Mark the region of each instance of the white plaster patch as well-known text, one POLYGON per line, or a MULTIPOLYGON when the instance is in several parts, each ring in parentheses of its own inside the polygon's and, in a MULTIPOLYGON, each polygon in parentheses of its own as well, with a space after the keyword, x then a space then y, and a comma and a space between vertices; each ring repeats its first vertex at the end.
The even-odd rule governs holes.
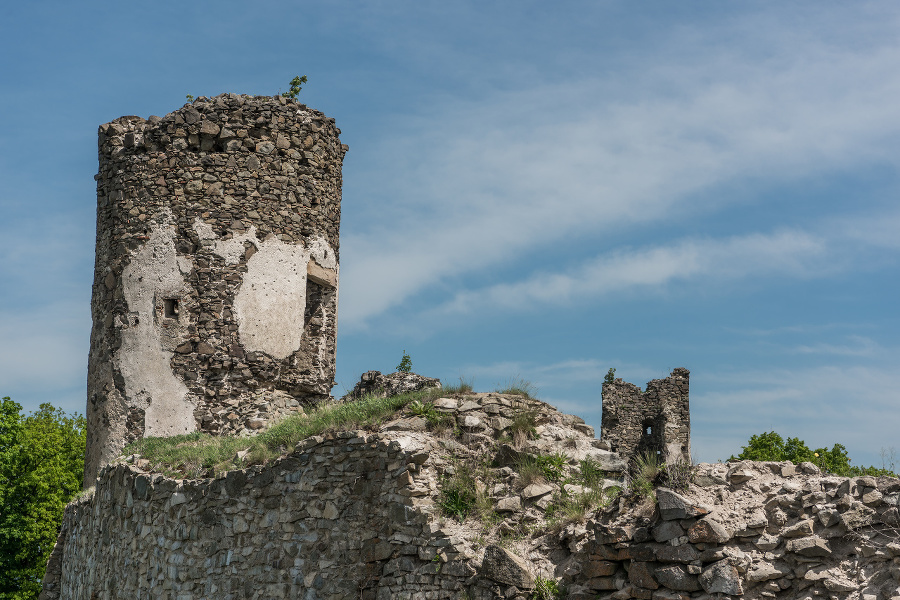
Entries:
POLYGON ((337 270, 337 258, 333 250, 324 237, 320 236, 316 236, 308 241, 308 246, 310 254, 321 267, 337 270))
POLYGON ((154 223, 148 241, 132 255, 130 263, 123 271, 123 290, 129 310, 129 327, 122 329, 122 346, 116 354, 119 369, 124 381, 129 404, 145 409, 145 436, 170 436, 194 431, 196 427, 193 413, 194 405, 187 397, 188 389, 171 370, 170 363, 172 352, 164 349, 162 337, 156 319, 155 301, 158 297, 179 295, 187 289, 182 273, 183 265, 178 262, 174 241, 175 231, 164 216, 161 223, 154 223))
POLYGON ((309 253, 303 246, 285 243, 274 237, 257 244, 258 250, 247 262, 248 270, 244 277, 234 303, 240 341, 246 350, 263 352, 277 359, 285 359, 300 347, 304 326, 304 317, 306 302, 306 277, 309 253))
MULTIPOLYGON (((255 227, 251 226, 246 233, 232 233, 232 239, 219 240, 212 227, 197 217, 192 227, 206 246, 211 246, 214 253, 224 259, 227 265, 238 264, 245 254, 244 243, 250 241, 258 250, 247 261, 247 272, 235 297, 234 306, 240 341, 246 350, 263 352, 277 359, 284 359, 300 348, 303 333, 306 304, 307 270, 310 259, 314 259, 321 267, 338 271, 337 255, 323 236, 315 236, 307 241, 306 246, 285 243, 272 235, 263 242, 257 238, 255 227)), ((324 346, 318 352, 324 352, 324 346)))

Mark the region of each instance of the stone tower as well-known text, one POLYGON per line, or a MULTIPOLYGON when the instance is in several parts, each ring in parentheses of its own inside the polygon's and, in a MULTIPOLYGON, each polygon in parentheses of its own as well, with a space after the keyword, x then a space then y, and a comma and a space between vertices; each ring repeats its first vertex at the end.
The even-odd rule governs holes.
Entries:
POLYGON ((602 389, 601 439, 609 444, 611 450, 618 453, 630 462, 642 454, 656 455, 663 462, 681 460, 691 463, 690 439, 689 372, 686 368, 675 368, 669 377, 648 382, 646 391, 621 379, 616 379, 611 383, 604 383, 602 389))
POLYGON ((164 117, 123 117, 100 127, 96 257, 92 301, 93 324, 88 371, 86 486, 92 483, 100 467, 115 457, 127 443, 144 436, 167 436, 196 431, 220 434, 258 430, 275 417, 328 397, 334 384, 342 159, 348 147, 341 144, 334 120, 291 99, 230 94, 197 100, 164 117))

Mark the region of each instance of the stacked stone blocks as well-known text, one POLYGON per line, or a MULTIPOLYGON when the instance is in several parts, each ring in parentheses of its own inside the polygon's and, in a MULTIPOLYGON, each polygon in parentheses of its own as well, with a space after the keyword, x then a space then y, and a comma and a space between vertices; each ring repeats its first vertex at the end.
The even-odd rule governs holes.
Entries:
POLYGON ((655 456, 662 462, 681 461, 691 464, 690 445, 689 370, 682 368, 675 368, 669 377, 648 382, 645 392, 635 385, 620 379, 603 383, 602 395, 601 439, 614 451, 631 461, 643 455, 655 456))

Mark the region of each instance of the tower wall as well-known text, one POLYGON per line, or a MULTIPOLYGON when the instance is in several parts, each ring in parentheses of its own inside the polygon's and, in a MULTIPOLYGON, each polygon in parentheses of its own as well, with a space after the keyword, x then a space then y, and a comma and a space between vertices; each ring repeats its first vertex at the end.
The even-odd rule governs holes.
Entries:
POLYGON ((88 371, 88 440, 85 485, 128 443, 144 436, 167 436, 200 430, 215 434, 257 431, 275 417, 328 397, 334 383, 342 159, 348 147, 341 144, 334 119, 287 98, 228 94, 192 102, 164 117, 123 117, 100 127, 96 256, 92 303, 93 324, 88 371))
POLYGON ((630 461, 643 454, 657 455, 665 463, 676 459, 691 463, 690 441, 689 370, 682 368, 675 368, 669 377, 648 382, 646 391, 621 379, 603 384, 602 395, 601 439, 609 445, 611 450, 617 452, 630 461))

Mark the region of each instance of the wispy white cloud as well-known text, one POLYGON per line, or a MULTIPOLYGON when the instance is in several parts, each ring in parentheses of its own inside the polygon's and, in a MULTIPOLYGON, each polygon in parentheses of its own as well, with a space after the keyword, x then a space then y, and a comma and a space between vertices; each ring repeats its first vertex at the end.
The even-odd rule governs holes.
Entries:
POLYGON ((857 357, 871 357, 883 354, 887 349, 876 341, 868 337, 856 335, 852 335, 843 340, 844 343, 817 343, 800 345, 794 348, 786 348, 786 350, 802 354, 833 355, 857 357))
MULTIPOLYGON (((788 26, 767 34, 766 54, 749 30, 745 39, 716 40, 695 31, 663 41, 626 73, 586 75, 582 80, 540 85, 530 89, 486 93, 474 103, 440 103, 416 118, 405 117, 396 136, 382 141, 383 162, 361 175, 384 189, 379 194, 390 201, 369 212, 366 228, 346 233, 342 243, 342 324, 353 329, 421 291, 465 274, 482 275, 516 261, 540 264, 540 254, 580 235, 594 238, 692 214, 713 214, 747 198, 719 197, 714 204, 704 194, 730 183, 798 181, 862 164, 898 164, 893 144, 900 131, 900 106, 891 100, 900 92, 900 45, 895 38, 875 37, 857 45, 828 43, 820 31, 797 37, 788 26)), ((608 257, 592 266, 642 285, 669 279, 676 268, 699 272, 712 268, 702 253, 705 244, 761 261, 766 270, 777 260, 783 273, 803 266, 826 242, 807 232, 786 231, 733 237, 733 242, 696 241, 636 251, 631 274, 608 257)), ((884 226, 875 238, 891 245, 890 229, 884 226)), ((723 260, 716 272, 728 274, 723 260)))
POLYGON ((584 299, 661 287, 671 283, 703 279, 706 284, 751 275, 789 275, 808 278, 812 272, 828 269, 821 259, 826 254, 823 241, 803 232, 786 231, 768 235, 757 234, 721 240, 686 240, 670 246, 628 251, 618 251, 592 259, 563 273, 542 272, 531 275, 528 279, 511 284, 498 284, 482 290, 460 292, 450 301, 426 312, 431 316, 449 313, 465 313, 486 307, 497 309, 522 309, 542 304, 561 305, 584 299))

